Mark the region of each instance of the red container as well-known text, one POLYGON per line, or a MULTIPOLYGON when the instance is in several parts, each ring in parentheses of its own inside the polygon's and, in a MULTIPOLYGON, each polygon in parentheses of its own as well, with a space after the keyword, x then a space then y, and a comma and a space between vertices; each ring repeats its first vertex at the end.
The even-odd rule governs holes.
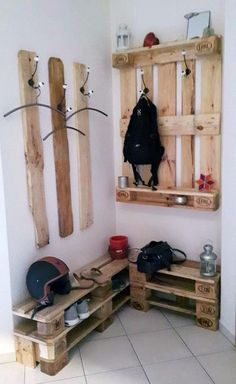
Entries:
POLYGON ((123 236, 119 235, 120 236, 114 236, 110 237, 110 246, 111 250, 123 250, 127 248, 128 246, 128 238, 127 236, 123 236))
POLYGON ((127 257, 128 251, 128 237, 119 235, 120 236, 112 236, 109 240, 109 252, 112 259, 122 259, 127 257))

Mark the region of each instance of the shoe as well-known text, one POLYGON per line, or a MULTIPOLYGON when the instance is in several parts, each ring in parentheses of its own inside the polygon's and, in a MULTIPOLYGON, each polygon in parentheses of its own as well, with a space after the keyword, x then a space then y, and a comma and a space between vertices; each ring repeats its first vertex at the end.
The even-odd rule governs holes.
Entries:
POLYGON ((118 292, 125 288, 126 286, 126 284, 124 280, 120 278, 116 278, 112 279, 112 291, 114 292, 118 292))
POLYGON ((73 326, 81 322, 80 318, 78 317, 77 308, 77 303, 76 303, 72 305, 64 311, 64 320, 65 326, 73 326))
POLYGON ((72 287, 75 288, 88 289, 94 286, 94 281, 92 280, 82 278, 81 276, 74 272, 73 274, 74 280, 72 284, 72 287))
POLYGON ((77 315, 81 321, 89 317, 90 316, 88 304, 89 300, 87 299, 81 299, 76 303, 77 311, 77 315))
POLYGON ((107 284, 109 280, 107 278, 102 272, 99 268, 91 268, 90 270, 86 270, 81 272, 82 279, 83 278, 87 280, 92 280, 96 283, 102 286, 106 285, 107 284))

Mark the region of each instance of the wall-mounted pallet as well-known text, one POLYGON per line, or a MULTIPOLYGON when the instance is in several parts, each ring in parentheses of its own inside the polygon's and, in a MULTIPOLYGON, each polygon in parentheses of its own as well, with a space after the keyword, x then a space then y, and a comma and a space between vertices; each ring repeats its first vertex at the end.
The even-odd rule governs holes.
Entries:
POLYGON ((167 207, 182 207, 194 209, 205 210, 214 210, 218 209, 219 205, 219 195, 218 191, 205 192, 205 193, 193 190, 194 189, 172 188, 163 188, 159 187, 157 191, 153 191, 149 188, 127 188, 123 189, 117 188, 116 191, 116 199, 118 202, 140 204, 144 204, 157 205, 167 207), (178 196, 186 196, 187 199, 186 204, 182 205, 176 203, 174 198, 178 196))
MULTIPOLYGON (((153 191, 143 188, 130 188, 123 190, 117 189, 117 201, 144 204, 152 204, 168 206, 176 206, 173 202, 173 195, 184 195, 188 197, 186 207, 213 210, 217 209, 219 205, 220 169, 221 79, 221 36, 210 36, 212 37, 160 44, 151 48, 139 48, 113 54, 113 67, 120 70, 121 113, 120 126, 120 134, 123 141, 132 111, 137 101, 137 94, 140 74, 137 69, 142 68, 144 72, 145 83, 150 91, 148 95, 156 105, 158 110, 158 125, 162 143, 165 148, 165 153, 158 172, 159 180, 158 192, 153 191), (211 175, 214 182, 214 191, 201 193, 197 190, 196 179, 200 179, 200 174, 211 175), (185 68, 183 52, 184 49, 187 64, 191 72, 189 76, 180 78, 180 67, 185 68)), ((129 185, 132 185, 133 177, 131 165, 124 162, 122 174, 129 177, 129 185)), ((143 166, 142 174, 147 181, 150 177, 149 166, 143 166)))
POLYGON ((146 65, 161 64, 170 63, 172 62, 183 61, 183 57, 182 52, 183 49, 187 51, 187 55, 189 59, 195 59, 203 55, 216 54, 220 53, 221 49, 221 38, 215 35, 207 38, 198 39, 194 39, 186 41, 182 41, 170 42, 158 45, 155 45, 150 48, 148 47, 132 49, 117 53, 113 53, 112 60, 113 66, 120 69, 125 66, 130 66, 134 67, 146 65))

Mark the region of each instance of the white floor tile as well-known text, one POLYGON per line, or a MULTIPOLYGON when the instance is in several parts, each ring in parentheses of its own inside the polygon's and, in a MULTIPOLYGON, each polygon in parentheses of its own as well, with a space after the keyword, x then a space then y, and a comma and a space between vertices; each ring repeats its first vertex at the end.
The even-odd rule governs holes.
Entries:
POLYGON ((173 384, 177 383, 186 384, 212 384, 212 381, 194 357, 190 357, 188 358, 160 363, 152 365, 147 365, 144 367, 151 384, 173 384))
POLYGON ((227 351, 203 356, 199 356, 198 359, 204 367, 205 369, 212 378, 215 384, 236 384, 236 354, 235 350, 232 351, 227 351))
POLYGON ((147 384, 149 383, 145 374, 142 368, 140 367, 136 367, 138 368, 131 368, 119 370, 103 373, 92 375, 87 376, 87 384, 142 384, 147 384))
POLYGON ((68 365, 63 368, 58 374, 54 376, 50 376, 40 371, 40 366, 38 366, 34 369, 29 368, 25 367, 25 384, 34 384, 52 382, 65 379, 73 378, 79 376, 84 376, 83 367, 82 369, 82 364, 78 347, 72 350, 69 355, 69 361, 68 365))
POLYGON ((182 326, 193 325, 195 325, 196 321, 194 317, 186 315, 180 314, 176 312, 166 310, 162 310, 162 312, 174 328, 182 326))
POLYGON ((165 316, 159 310, 155 308, 151 308, 149 311, 145 312, 136 310, 133 308, 128 306, 118 312, 118 316, 120 320, 128 335, 139 333, 146 332, 156 331, 169 328, 171 327, 170 323, 166 320, 165 316))
POLYGON ((50 384, 86 384, 86 381, 84 377, 77 377, 73 378, 67 379, 55 381, 51 382, 50 380, 50 384))
POLYGON ((113 323, 103 332, 97 332, 95 331, 86 337, 86 341, 89 341, 97 339, 102 339, 112 337, 122 336, 125 335, 125 332, 121 324, 120 320, 116 317, 115 316, 113 323))
POLYGON ((86 375, 102 372, 119 369, 138 366, 140 365, 138 360, 127 337, 122 335, 121 337, 117 337, 98 340, 91 341, 83 344, 80 349, 86 375))
POLYGON ((15 384, 24 384, 24 366, 21 364, 13 362, 14 363, 8 363, 0 364, 0 383, 2 384, 6 383, 15 384))
POLYGON ((157 332, 143 333, 139 334, 131 335, 129 337, 136 352, 142 364, 151 364, 163 361, 182 358, 186 357, 191 356, 191 354, 174 330, 170 329, 166 330, 162 330, 157 332))
POLYGON ((232 344, 218 331, 212 331, 196 326, 187 326, 189 327, 177 328, 177 331, 186 344, 190 349, 194 355, 198 355, 219 352, 226 350, 232 350, 233 348, 232 344))

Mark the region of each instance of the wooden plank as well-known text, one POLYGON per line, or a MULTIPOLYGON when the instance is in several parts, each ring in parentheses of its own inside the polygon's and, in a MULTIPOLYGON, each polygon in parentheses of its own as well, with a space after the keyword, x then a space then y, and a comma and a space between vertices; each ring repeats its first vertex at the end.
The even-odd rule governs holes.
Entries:
POLYGON ((40 359, 40 368, 41 372, 42 372, 51 376, 52 376, 56 375, 59 371, 67 365, 69 361, 68 353, 66 352, 61 355, 61 356, 54 360, 46 360, 40 359))
MULTIPOLYGON (((78 179, 79 201, 79 221, 81 230, 88 228, 93 224, 93 206, 92 197, 91 174, 91 160, 90 155, 89 132, 89 118, 88 111, 84 111, 81 113, 75 115, 75 127, 83 132, 85 136, 78 134, 76 137, 77 154, 78 168, 78 179)), ((83 85, 87 74, 85 65, 77 63, 73 63, 74 85, 74 90, 75 110, 76 110, 88 107, 87 97, 82 95, 80 91, 81 86, 83 85)))
MULTIPOLYGON (((179 296, 186 297, 192 299, 197 299, 198 296, 194 293, 194 292, 179 288, 179 287, 172 286, 167 284, 161 284, 148 282, 148 283, 145 284, 145 287, 151 290, 172 294, 179 296)), ((214 303, 215 301, 214 299, 206 298, 202 298, 201 296, 201 301, 214 303)))
MULTIPOLYGON (((181 137, 181 187, 194 187, 194 138, 189 135, 185 135, 181 137)), ((187 63, 188 67, 192 72, 187 76, 183 76, 182 81, 182 115, 194 115, 195 111, 195 61, 189 61, 188 59, 187 63)), ((182 69, 185 70, 185 64, 183 64, 182 69)))
POLYGON ((198 317, 204 316, 204 315, 208 316, 212 316, 217 317, 219 316, 219 304, 217 301, 215 304, 207 303, 202 303, 201 301, 197 301, 196 306, 196 312, 198 317))
MULTIPOLYGON (((53 143, 57 193, 58 216, 59 224, 59 233, 61 237, 65 237, 69 235, 73 232, 73 222, 71 200, 70 172, 68 138, 67 137, 67 130, 63 129, 66 125, 64 117, 60 114, 54 111, 51 112, 53 130, 57 131, 53 135, 53 143)), ((62 61, 58 58, 51 57, 48 62, 50 94, 51 105, 53 108, 57 108, 60 102, 62 112, 66 111, 65 99, 63 99, 64 89, 63 91, 64 77, 64 70, 62 61)))
POLYGON ((204 328, 214 331, 218 330, 219 326, 219 319, 215 318, 216 317, 204 316, 200 316, 202 317, 197 317, 197 325, 204 328))
MULTIPOLYGON (((210 192, 202 192, 195 189, 189 188, 176 187, 170 188, 163 186, 164 187, 159 187, 157 191, 153 191, 149 188, 148 187, 136 188, 135 187, 129 188, 124 189, 124 191, 132 192, 136 192, 137 194, 141 193, 157 195, 160 193, 166 194, 175 195, 196 196, 200 196, 204 197, 211 196, 211 195, 216 197, 218 195, 218 191, 214 190, 210 192)), ((118 187, 117 190, 119 191, 118 187)))
POLYGON ((57 359, 60 356, 66 351, 67 347, 66 336, 65 338, 64 336, 57 340, 56 340, 54 344, 48 345, 39 344, 39 350, 40 360, 42 359, 53 360, 57 359))
POLYGON ((219 286, 217 283, 213 284, 208 283, 208 281, 204 282, 202 282, 196 281, 196 295, 202 298, 203 297, 211 299, 216 299, 218 296, 219 290, 219 286))
POLYGON ((104 319, 108 317, 112 314, 112 300, 110 300, 101 305, 100 308, 94 313, 94 317, 98 318, 99 319, 104 319))
MULTIPOLYGON (((159 111, 159 116, 171 116, 176 114, 176 63, 171 63, 158 66, 158 100, 157 104, 159 111)), ((165 153, 158 172, 159 176, 159 184, 169 186, 171 187, 176 185, 176 137, 161 136, 161 141, 165 149, 165 153)))
POLYGON ((194 315, 196 314, 195 310, 190 308, 180 306, 175 302, 173 302, 165 300, 160 300, 155 298, 151 299, 152 300, 148 300, 149 304, 155 306, 162 308, 164 308, 176 311, 177 312, 184 313, 182 314, 194 315))
POLYGON ((188 59, 195 59, 199 56, 210 55, 220 53, 221 49, 221 37, 216 35, 205 38, 180 41, 170 42, 157 45, 151 47, 130 49, 123 52, 113 54, 112 59, 113 67, 119 68, 123 68, 127 66, 141 66, 159 64, 163 64, 181 61, 183 61, 182 51, 184 48, 187 52, 188 59))
MULTIPOLYGON (((43 175, 44 165, 44 160, 42 142, 40 128, 39 112, 38 107, 34 107, 30 108, 22 109, 22 119, 24 139, 24 144, 27 178, 28 202, 33 218, 35 233, 36 247, 41 248, 49 243, 49 233, 47 216, 43 175)), ((22 105, 34 103, 36 102, 37 91, 28 85, 28 81, 31 77, 35 69, 35 63, 34 58, 37 53, 22 50, 18 52, 18 62, 20 91, 20 99, 22 105)), ((37 72, 34 77, 35 84, 37 84, 37 72)))
POLYGON ((188 267, 184 265, 185 263, 182 265, 172 265, 171 267, 171 271, 166 270, 168 269, 163 269, 159 271, 159 273, 172 276, 180 277, 204 283, 213 284, 214 284, 219 281, 219 277, 220 275, 218 274, 214 277, 208 277, 208 278, 200 276, 200 266, 199 269, 194 267, 188 267))
POLYGON ((35 368, 36 366, 36 359, 35 344, 31 341, 30 341, 18 336, 15 336, 16 357, 16 361, 30 368, 35 368))
POLYGON ((37 330, 38 334, 47 337, 51 337, 55 336, 59 334, 63 331, 65 327, 64 322, 64 312, 58 316, 52 322, 48 323, 37 322, 37 330))
MULTIPOLYGON (((202 62, 201 69, 202 78, 201 76, 201 113, 214 113, 220 112, 221 104, 221 57, 217 55, 205 58, 202 62)), ((215 183, 213 188, 219 188, 220 182, 220 137, 214 136, 207 137, 201 137, 200 148, 200 173, 206 175, 211 175, 215 183)))
MULTIPOLYGON (((210 114, 187 115, 181 116, 167 116, 159 117, 158 120, 159 131, 160 135, 167 136, 177 136, 194 135, 198 136, 207 135, 220 135, 220 113, 212 113, 210 114)), ((124 137, 128 126, 129 120, 127 119, 120 119, 120 133, 121 137, 124 137)))
MULTIPOLYGON (((136 72, 134 68, 125 68, 120 71, 120 78, 121 100, 121 119, 125 118, 129 120, 133 110, 136 104, 136 72)), ((128 176, 129 180, 129 185, 132 185, 134 179, 131 165, 127 162, 123 162, 122 173, 124 176, 128 176)), ((123 139, 122 141, 122 150, 123 148, 123 139)), ((123 154, 121 159, 123 160, 123 154)))

